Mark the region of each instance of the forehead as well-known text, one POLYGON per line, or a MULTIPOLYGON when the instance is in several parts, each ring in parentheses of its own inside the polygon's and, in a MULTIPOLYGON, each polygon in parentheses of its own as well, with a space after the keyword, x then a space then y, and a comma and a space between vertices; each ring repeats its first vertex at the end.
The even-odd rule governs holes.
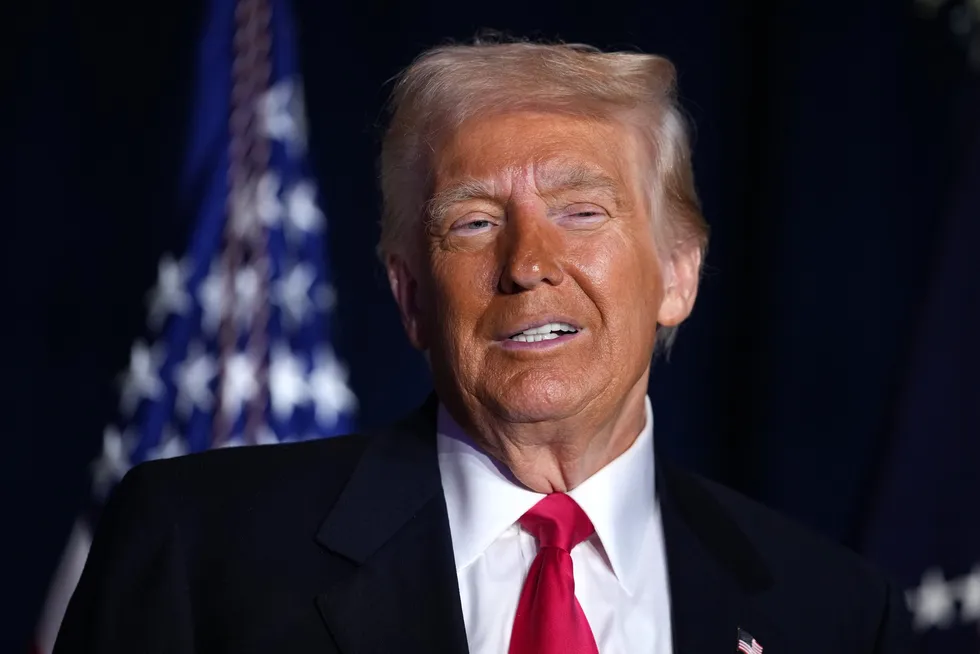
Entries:
POLYGON ((633 143, 625 127, 617 123, 552 113, 516 112, 471 119, 452 132, 436 151, 433 161, 433 179, 436 191, 461 179, 484 180, 508 185, 513 179, 531 177, 536 185, 554 187, 577 184, 587 177, 606 177, 627 185, 634 160, 633 143))

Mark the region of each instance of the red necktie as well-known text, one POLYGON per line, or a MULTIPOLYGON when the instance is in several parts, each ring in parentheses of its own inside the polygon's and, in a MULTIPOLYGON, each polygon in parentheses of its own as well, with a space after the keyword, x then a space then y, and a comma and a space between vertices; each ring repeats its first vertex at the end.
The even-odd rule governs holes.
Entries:
POLYGON ((594 527, 584 512, 572 498, 562 493, 553 493, 541 500, 519 520, 520 524, 538 539, 539 551, 532 564, 520 597, 511 637, 509 654, 598 654, 596 642, 586 617, 574 593, 573 563, 570 554, 571 549, 594 533, 594 527))

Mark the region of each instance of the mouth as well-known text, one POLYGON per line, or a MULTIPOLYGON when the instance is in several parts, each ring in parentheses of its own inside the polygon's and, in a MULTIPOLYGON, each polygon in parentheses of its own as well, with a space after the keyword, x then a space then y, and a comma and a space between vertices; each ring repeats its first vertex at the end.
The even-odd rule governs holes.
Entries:
POLYGON ((506 337, 503 341, 514 343, 535 343, 560 339, 577 334, 583 329, 578 325, 566 320, 555 320, 526 326, 506 337))

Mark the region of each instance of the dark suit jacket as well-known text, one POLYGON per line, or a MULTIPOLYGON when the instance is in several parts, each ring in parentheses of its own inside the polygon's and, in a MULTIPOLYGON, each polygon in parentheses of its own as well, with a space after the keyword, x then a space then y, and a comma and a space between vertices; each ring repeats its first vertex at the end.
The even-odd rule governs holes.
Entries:
MULTIPOLYGON (((298 444, 224 450, 138 466, 119 485, 104 512, 82 579, 70 604, 54 653, 59 654, 227 653, 362 654, 404 652, 447 653, 467 651, 447 515, 436 458, 434 402, 396 426, 373 433, 298 444)), ((908 651, 906 611, 886 582, 857 557, 798 528, 764 508, 724 488, 658 461, 657 474, 669 575, 674 651, 683 654, 735 653, 739 626, 754 636, 768 654, 894 654, 908 651)))

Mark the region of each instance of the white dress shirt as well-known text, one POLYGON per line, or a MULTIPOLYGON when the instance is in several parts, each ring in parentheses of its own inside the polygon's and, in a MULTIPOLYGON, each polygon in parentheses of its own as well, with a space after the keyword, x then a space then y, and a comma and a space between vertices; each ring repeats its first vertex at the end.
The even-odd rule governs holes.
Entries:
MULTIPOLYGON (((597 532, 571 551, 576 596, 591 626, 600 654, 669 654, 672 650, 669 598, 662 528, 654 481, 653 418, 649 398, 646 402, 646 425, 628 450, 569 493, 591 520, 597 532)), ((438 462, 446 500, 469 652, 473 654, 506 654, 521 589, 538 548, 535 539, 516 522, 523 514, 545 496, 520 486, 506 469, 486 454, 467 436, 444 408, 440 406, 437 427, 438 462)))

